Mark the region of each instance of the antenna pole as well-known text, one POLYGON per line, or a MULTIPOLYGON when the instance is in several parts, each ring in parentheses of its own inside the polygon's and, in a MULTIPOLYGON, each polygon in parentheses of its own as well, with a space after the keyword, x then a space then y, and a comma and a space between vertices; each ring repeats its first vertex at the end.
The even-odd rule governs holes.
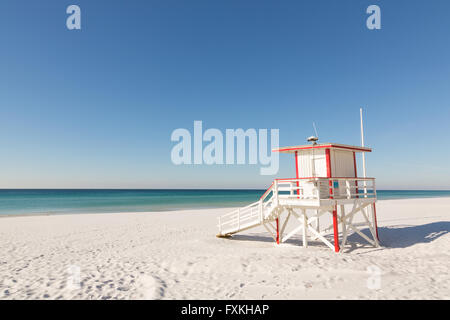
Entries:
MULTIPOLYGON (((363 118, 363 110, 364 109, 360 108, 360 116, 361 134, 361 146, 364 147, 365 147, 364 140, 364 135, 363 118)), ((365 152, 362 152, 362 156, 363 172, 363 178, 366 178, 366 169, 365 156, 365 152)))
POLYGON ((313 126, 315 133, 316 137, 319 138, 316 127, 315 122, 313 122, 313 126))
MULTIPOLYGON (((376 235, 376 237, 372 231, 372 234, 377 248, 379 245, 378 230, 377 226, 376 213, 376 209, 375 202, 372 205, 372 221, 375 231, 376 235)), ((364 109, 360 108, 360 113, 361 135, 361 144, 363 148, 364 146, 364 137, 363 116, 363 110, 364 109)), ((366 178, 366 168, 365 157, 365 153, 363 150, 362 154, 363 170, 363 178, 366 178)), ((367 186, 366 182, 368 181, 364 180, 364 197, 367 198, 368 196, 367 186)), ((367 207, 363 209, 364 215, 365 215, 369 212, 367 207)), ((373 181, 372 185, 375 193, 375 183, 373 181)), ((376 201, 376 192, 375 194, 375 199, 376 201)))

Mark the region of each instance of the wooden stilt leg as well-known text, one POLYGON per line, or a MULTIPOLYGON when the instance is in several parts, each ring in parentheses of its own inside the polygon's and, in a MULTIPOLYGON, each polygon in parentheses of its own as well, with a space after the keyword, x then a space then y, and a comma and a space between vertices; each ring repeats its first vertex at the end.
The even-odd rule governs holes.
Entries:
POLYGON ((280 242, 279 226, 279 218, 277 218, 276 221, 276 243, 279 244, 280 242))
POLYGON ((283 224, 282 225, 279 234, 279 238, 280 242, 284 242, 283 238, 283 234, 287 225, 288 222, 290 218, 292 213, 292 209, 290 209, 289 208, 288 213, 283 224))
POLYGON ((339 249, 343 250, 343 248, 344 248, 347 236, 346 222, 345 211, 345 206, 343 205, 341 205, 341 218, 342 228, 343 238, 341 246, 341 248, 339 249))
POLYGON ((307 248, 307 227, 308 223, 307 221, 306 210, 304 209, 302 210, 303 218, 303 247, 307 248))
POLYGON ((376 238, 377 242, 379 241, 378 230, 377 224, 376 211, 376 205, 377 204, 373 203, 373 224, 374 226, 377 239, 376 238))
POLYGON ((317 210, 316 213, 317 217, 316 224, 316 230, 319 234, 320 232, 319 217, 319 210, 317 210))
POLYGON ((334 236, 334 240, 335 252, 339 252, 340 248, 339 243, 338 226, 337 209, 337 208, 335 205, 333 212, 333 220, 334 236))

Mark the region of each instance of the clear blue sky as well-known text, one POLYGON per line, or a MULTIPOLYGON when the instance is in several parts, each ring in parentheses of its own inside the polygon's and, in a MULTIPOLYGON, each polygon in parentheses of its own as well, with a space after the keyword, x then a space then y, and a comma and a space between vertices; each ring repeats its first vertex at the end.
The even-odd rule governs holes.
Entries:
MULTIPOLYGON (((280 146, 302 144, 312 132, 311 122, 315 121, 322 141, 359 145, 359 107, 366 107, 366 143, 375 149, 367 158, 369 176, 376 176, 378 188, 450 189, 450 4, 449 0, 417 1, 350 1, 196 0, 122 1, 62 0, 46 1, 1 0, 0 6, 0 188, 264 188, 275 177, 259 175, 259 165, 229 166, 175 166, 170 162, 171 134, 175 128, 192 128, 194 120, 202 120, 205 128, 280 128, 280 146), (80 5, 82 12, 82 31, 69 31, 66 27, 66 7, 71 4, 80 5), (366 8, 371 4, 379 4, 382 15, 382 30, 371 31, 366 28, 366 8)), ((293 158, 283 155, 278 177, 293 177, 295 170, 293 158)))

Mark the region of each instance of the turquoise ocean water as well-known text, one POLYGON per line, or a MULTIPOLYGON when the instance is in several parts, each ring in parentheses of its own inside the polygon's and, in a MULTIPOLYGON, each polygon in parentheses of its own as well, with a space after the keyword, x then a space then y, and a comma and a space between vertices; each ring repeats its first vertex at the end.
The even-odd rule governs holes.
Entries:
MULTIPOLYGON (((74 190, 62 189, 53 190, 47 189, 34 190, 18 189, 0 189, 0 215, 45 214, 84 213, 129 212, 160 211, 184 209, 201 208, 233 207, 246 205, 258 200, 265 190, 128 190, 120 190, 78 189, 74 190)), ((377 190, 379 200, 388 199, 446 197, 450 197, 450 191, 392 190, 377 190)))

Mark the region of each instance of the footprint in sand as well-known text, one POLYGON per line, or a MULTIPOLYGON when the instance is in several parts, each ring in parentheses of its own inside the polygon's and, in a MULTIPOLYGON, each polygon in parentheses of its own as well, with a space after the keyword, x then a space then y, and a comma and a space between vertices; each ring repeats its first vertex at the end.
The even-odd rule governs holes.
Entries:
POLYGON ((161 299, 164 295, 164 291, 166 286, 162 280, 157 277, 151 275, 147 275, 143 274, 138 278, 136 282, 137 288, 137 293, 138 299, 151 300, 161 299))

